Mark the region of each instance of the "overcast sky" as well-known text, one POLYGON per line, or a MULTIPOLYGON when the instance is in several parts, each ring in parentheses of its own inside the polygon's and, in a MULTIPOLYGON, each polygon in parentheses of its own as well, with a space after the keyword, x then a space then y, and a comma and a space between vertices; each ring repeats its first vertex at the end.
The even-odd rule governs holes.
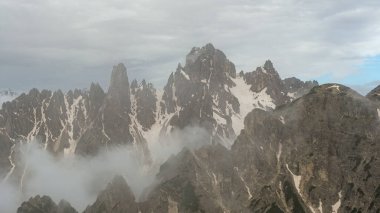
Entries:
POLYGON ((222 50, 236 66, 237 70, 252 71, 267 59, 271 59, 282 77, 296 76, 304 80, 316 79, 322 82, 338 82, 352 85, 364 91, 380 82, 380 45, 380 1, 332 0, 192 0, 9 0, 0 0, 0 88, 28 89, 32 87, 45 88, 84 88, 89 86, 92 81, 100 82, 103 86, 107 86, 112 65, 121 62, 126 64, 130 78, 146 79, 161 87, 166 81, 169 75, 183 59, 193 46, 202 46, 210 42, 217 48, 222 50))

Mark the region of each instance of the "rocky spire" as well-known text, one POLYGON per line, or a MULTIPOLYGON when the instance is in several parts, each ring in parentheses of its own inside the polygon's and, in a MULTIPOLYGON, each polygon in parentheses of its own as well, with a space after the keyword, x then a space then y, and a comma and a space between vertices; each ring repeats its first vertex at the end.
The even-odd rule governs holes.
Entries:
POLYGON ((289 101, 289 99, 286 94, 284 85, 278 73, 274 67, 272 62, 268 59, 263 66, 257 67, 255 71, 245 74, 245 81, 251 86, 251 90, 255 93, 259 93, 265 91, 274 101, 275 105, 280 105, 285 103, 289 101))
POLYGON ((119 63, 119 64, 113 67, 110 83, 109 90, 108 88, 107 98, 112 100, 110 101, 115 101, 120 102, 121 106, 125 107, 125 108, 129 109, 131 105, 130 96, 130 88, 127 73, 126 67, 121 63, 119 63))
POLYGON ((119 213, 124 212, 138 212, 138 205, 135 201, 135 197, 132 192, 128 185, 123 177, 118 175, 119 176, 115 176, 111 183, 108 184, 105 190, 102 191, 97 198, 93 205, 87 207, 84 213, 107 212, 115 212, 119 213))
MULTIPOLYGON (((217 113, 223 118, 229 111, 228 106, 232 107, 231 111, 239 112, 239 104, 237 99, 231 93, 228 89, 236 85, 231 78, 236 78, 236 72, 234 64, 228 60, 224 53, 216 48, 211 44, 207 44, 201 48, 197 47, 192 48, 186 57, 186 62, 185 67, 179 64, 176 70, 170 77, 164 90, 162 107, 164 112, 172 113, 177 111, 178 113, 170 122, 171 125, 182 128, 192 123, 200 124, 211 132, 219 131, 219 134, 234 137, 234 134, 231 132, 232 128, 226 126, 220 127, 213 117, 213 113, 217 113)), ((230 123, 229 120, 223 123, 230 123)))
MULTIPOLYGON (((113 67, 110 83, 108 91, 92 125, 88 128, 79 141, 75 151, 79 154, 96 154, 101 147, 107 144, 106 146, 118 144, 131 144, 135 142, 136 138, 134 138, 131 132, 133 130, 130 128, 131 122, 130 114, 131 110, 131 106, 130 87, 126 69, 124 65, 121 63, 113 67)), ((95 85, 93 88, 97 88, 95 85)))
POLYGON ((263 66, 265 70, 271 71, 275 71, 273 64, 271 61, 271 60, 268 59, 264 64, 264 66, 263 66))

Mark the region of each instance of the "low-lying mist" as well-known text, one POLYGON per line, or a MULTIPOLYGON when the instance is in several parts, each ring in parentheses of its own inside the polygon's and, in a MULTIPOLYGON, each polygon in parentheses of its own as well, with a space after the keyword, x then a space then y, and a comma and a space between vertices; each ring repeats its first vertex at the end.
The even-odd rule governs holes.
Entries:
POLYGON ((31 141, 20 146, 21 162, 16 165, 25 165, 26 170, 19 168, 25 171, 23 181, 13 185, 10 181, 2 181, 0 184, 0 212, 15 212, 22 202, 28 200, 30 197, 38 195, 48 195, 57 203, 62 199, 67 200, 75 208, 79 211, 81 211, 94 202, 99 192, 105 188, 106 186, 116 174, 123 175, 135 196, 138 200, 145 189, 154 184, 160 165, 172 155, 176 154, 186 147, 193 149, 210 143, 210 136, 204 129, 197 127, 189 127, 182 130, 174 131, 170 136, 162 137, 152 141, 148 141, 148 145, 152 160, 152 164, 148 165, 144 164, 141 155, 132 146, 128 145, 110 148, 101 150, 96 156, 87 157, 71 155, 59 157, 55 156, 44 150, 38 141, 31 141))

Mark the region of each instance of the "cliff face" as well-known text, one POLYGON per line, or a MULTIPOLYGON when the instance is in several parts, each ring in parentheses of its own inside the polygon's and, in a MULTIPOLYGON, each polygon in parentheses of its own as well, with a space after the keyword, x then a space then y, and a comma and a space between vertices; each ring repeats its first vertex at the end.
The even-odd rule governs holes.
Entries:
MULTIPOLYGON (((32 89, 28 94, 24 93, 12 101, 4 103, 0 113, 0 174, 2 179, 20 182, 20 178, 27 168, 20 161, 20 144, 36 141, 45 149, 56 156, 71 155, 96 155, 99 150, 119 145, 133 145, 143 160, 148 162, 150 158, 146 140, 142 135, 142 130, 139 123, 135 123, 134 119, 137 109, 133 108, 131 102, 136 98, 130 94, 130 87, 125 66, 121 63, 113 68, 110 85, 106 94, 99 84, 91 84, 90 89, 69 91, 65 94, 59 90, 54 92, 47 90, 32 89)), ((139 106, 143 105, 144 95, 139 95, 139 106)), ((144 113, 139 117, 142 123, 145 118, 144 113)))
POLYGON ((184 149, 162 165, 157 176, 158 184, 153 185, 143 202, 137 202, 121 177, 116 178, 120 184, 116 187, 113 181, 90 208, 92 212, 113 206, 120 212, 287 212, 376 212, 380 210, 379 180, 380 176, 380 164, 378 156, 380 149, 380 120, 377 102, 369 99, 342 85, 326 84, 312 89, 309 93, 293 102, 282 106, 271 112, 256 108, 246 116, 243 130, 234 143, 230 150, 219 144, 204 146, 196 150, 184 149), (120 205, 108 205, 110 203, 128 203, 128 207, 120 205))
POLYGON ((295 77, 291 80, 281 80, 271 61, 267 60, 262 67, 258 67, 255 71, 246 73, 242 72, 237 76, 234 64, 228 60, 223 52, 213 47, 212 44, 208 44, 201 48, 193 48, 186 58, 186 63, 184 67, 180 64, 175 72, 171 74, 167 83, 164 88, 164 92, 160 106, 162 114, 168 114, 169 119, 168 125, 164 126, 164 133, 174 129, 196 124, 201 126, 208 130, 214 142, 223 144, 228 147, 230 146, 243 127, 243 121, 248 112, 255 108, 260 108, 266 110, 272 110, 277 106, 287 103, 301 96, 307 92, 313 87, 319 84, 316 82, 303 82, 295 77))
MULTIPOLYGON (((272 62, 268 60, 254 71, 236 74, 235 66, 223 52, 208 44, 200 48, 194 48, 187 54, 185 66, 179 64, 175 72, 170 75, 163 90, 156 90, 150 82, 133 80, 130 84, 125 66, 121 63, 113 67, 109 88, 106 92, 97 84, 92 84, 88 90, 75 90, 66 92, 31 89, 29 93, 21 95, 11 102, 4 103, 0 113, 0 171, 2 179, 20 184, 20 178, 29 168, 21 163, 19 145, 37 139, 41 146, 58 157, 69 155, 96 156, 100 150, 114 148, 121 145, 131 145, 144 166, 152 167, 152 158, 148 143, 160 143, 161 136, 170 137, 175 131, 197 126, 209 133, 204 140, 205 146, 196 149, 186 148, 161 165, 156 182, 146 190, 142 199, 136 198, 123 178, 117 177, 99 194, 98 199, 87 208, 86 212, 267 212, 376 212, 379 208, 379 133, 380 106, 376 88, 365 97, 342 85, 328 84, 320 86, 314 81, 304 82, 295 78, 281 79, 272 62)), ((21 212, 33 212, 34 207, 40 205, 52 212, 59 211, 60 207, 46 197, 37 197, 19 207, 21 212)))
POLYGON ((17 154, 17 148, 20 141, 27 141, 38 140, 45 149, 57 155, 69 154, 94 155, 101 149, 111 146, 123 144, 133 144, 142 154, 143 158, 150 159, 147 140, 169 134, 176 129, 182 129, 188 126, 196 125, 206 129, 210 136, 210 141, 229 147, 243 128, 243 121, 248 112, 255 108, 270 110, 303 94, 318 83, 303 82, 295 78, 282 80, 272 64, 269 60, 255 71, 237 75, 234 64, 228 60, 224 53, 216 48, 210 43, 201 48, 194 47, 187 55, 185 67, 179 64, 176 71, 170 75, 167 83, 162 92, 156 90, 151 83, 144 81, 140 83, 135 80, 130 85, 125 66, 121 64, 114 66, 111 75, 110 85, 107 92, 103 91, 99 84, 91 84, 89 90, 75 90, 66 92, 33 89, 28 93, 23 93, 13 101, 4 103, 0 113, 0 168, 4 168, 0 175, 4 177, 9 175, 16 164, 13 160, 17 154))
POLYGON ((131 100, 129 83, 125 66, 123 64, 119 64, 113 67, 110 84, 107 94, 104 97, 103 102, 98 111, 91 126, 87 128, 78 142, 75 151, 78 154, 95 154, 102 147, 115 144, 131 144, 136 140, 132 135, 130 128, 132 122, 130 117, 131 109, 131 100))
POLYGON ((319 212, 374 212, 379 209, 380 201, 378 197, 380 172, 378 159, 379 143, 379 117, 376 106, 373 102, 342 85, 329 84, 316 87, 308 94, 292 103, 284 105, 270 113, 259 109, 253 110, 245 119, 244 129, 235 142, 230 151, 218 146, 204 147, 195 151, 185 150, 163 165, 158 176, 163 182, 150 195, 145 205, 160 209, 165 212, 174 205, 181 212, 186 212, 189 206, 201 212, 319 212), (164 198, 165 202, 158 202, 157 197, 164 198), (188 196, 193 197, 191 202, 187 204, 188 196), (190 190, 193 196, 185 195, 190 190))

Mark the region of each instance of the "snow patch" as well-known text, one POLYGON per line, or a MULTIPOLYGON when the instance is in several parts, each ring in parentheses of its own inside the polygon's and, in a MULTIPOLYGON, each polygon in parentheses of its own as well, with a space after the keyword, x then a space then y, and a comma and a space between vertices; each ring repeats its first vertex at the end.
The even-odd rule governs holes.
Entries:
POLYGON ((295 186, 298 192, 301 196, 302 198, 301 190, 300 192, 301 178, 303 177, 295 175, 289 168, 287 163, 286 166, 288 170, 292 175, 295 186))
MULTIPOLYGON (((234 87, 230 88, 231 93, 239 100, 240 106, 240 112, 239 114, 235 113, 233 115, 231 119, 232 119, 232 127, 234 131, 236 134, 240 134, 240 130, 244 129, 244 119, 248 113, 252 111, 255 107, 254 106, 254 102, 253 93, 250 89, 251 86, 247 84, 243 78, 241 77, 236 77, 235 79, 231 78, 231 80, 237 85, 234 87)), ((233 111, 232 108, 231 111, 233 111)))
POLYGON ((213 177, 213 183, 215 187, 216 185, 217 187, 218 183, 217 177, 214 172, 211 172, 213 177))
POLYGON ((218 108, 217 110, 214 106, 213 108, 213 118, 218 122, 216 123, 226 125, 227 123, 226 119, 225 119, 219 115, 222 113, 219 113, 218 108))
POLYGON ((296 93, 294 92, 295 93, 288 92, 287 95, 291 100, 294 100, 296 97, 296 93))
POLYGON ((237 172, 237 173, 241 180, 244 184, 247 191, 249 197, 248 200, 249 200, 253 197, 251 193, 250 188, 249 188, 247 183, 240 173, 238 167, 234 167, 234 168, 237 172))
MULTIPOLYGON (((66 129, 69 137, 68 141, 69 143, 69 147, 64 149, 64 153, 65 155, 72 154, 74 153, 77 145, 77 140, 74 139, 74 122, 77 115, 80 110, 82 110, 84 114, 85 119, 86 118, 88 117, 87 112, 87 108, 86 110, 85 105, 83 102, 84 100, 82 96, 80 96, 73 100, 73 104, 70 106, 68 102, 67 98, 65 95, 64 100, 67 114, 66 129)), ((103 126, 103 130, 104 132, 104 128, 103 126)))
MULTIPOLYGON (((302 176, 299 176, 295 175, 289 168, 287 163, 286 166, 287 170, 291 173, 295 186, 299 195, 300 195, 301 199, 305 201, 305 200, 302 194, 300 189, 302 176)), ((313 207, 309 205, 307 205, 310 210, 314 213, 316 213, 313 207)), ((321 205, 320 203, 320 207, 321 209, 321 205)))
POLYGON ((279 162, 282 152, 282 145, 283 144, 279 143, 279 152, 277 154, 277 161, 279 162))
POLYGON ((34 122, 33 120, 34 125, 32 129, 27 136, 27 140, 30 141, 33 139, 34 139, 35 135, 37 135, 38 126, 39 122, 37 122, 37 112, 36 108, 33 108, 33 114, 34 122))
POLYGON ((267 92, 267 87, 266 87, 259 92, 257 93, 254 93, 254 106, 255 104, 256 108, 260 108, 264 110, 273 109, 275 109, 276 105, 275 105, 273 100, 269 94, 267 92))
POLYGON ((333 85, 327 88, 328 89, 336 89, 339 93, 340 91, 340 86, 338 85, 333 85))
POLYGON ((341 196, 342 198, 341 194, 341 190, 339 193, 339 201, 338 199, 337 203, 335 203, 332 207, 332 213, 338 213, 338 211, 341 205, 341 196))
POLYGON ((321 198, 320 200, 318 209, 319 211, 319 213, 323 213, 323 206, 322 208, 323 205, 322 200, 321 202, 321 198))
POLYGON ((190 81, 190 79, 189 75, 182 70, 181 69, 181 74, 188 80, 190 81))

